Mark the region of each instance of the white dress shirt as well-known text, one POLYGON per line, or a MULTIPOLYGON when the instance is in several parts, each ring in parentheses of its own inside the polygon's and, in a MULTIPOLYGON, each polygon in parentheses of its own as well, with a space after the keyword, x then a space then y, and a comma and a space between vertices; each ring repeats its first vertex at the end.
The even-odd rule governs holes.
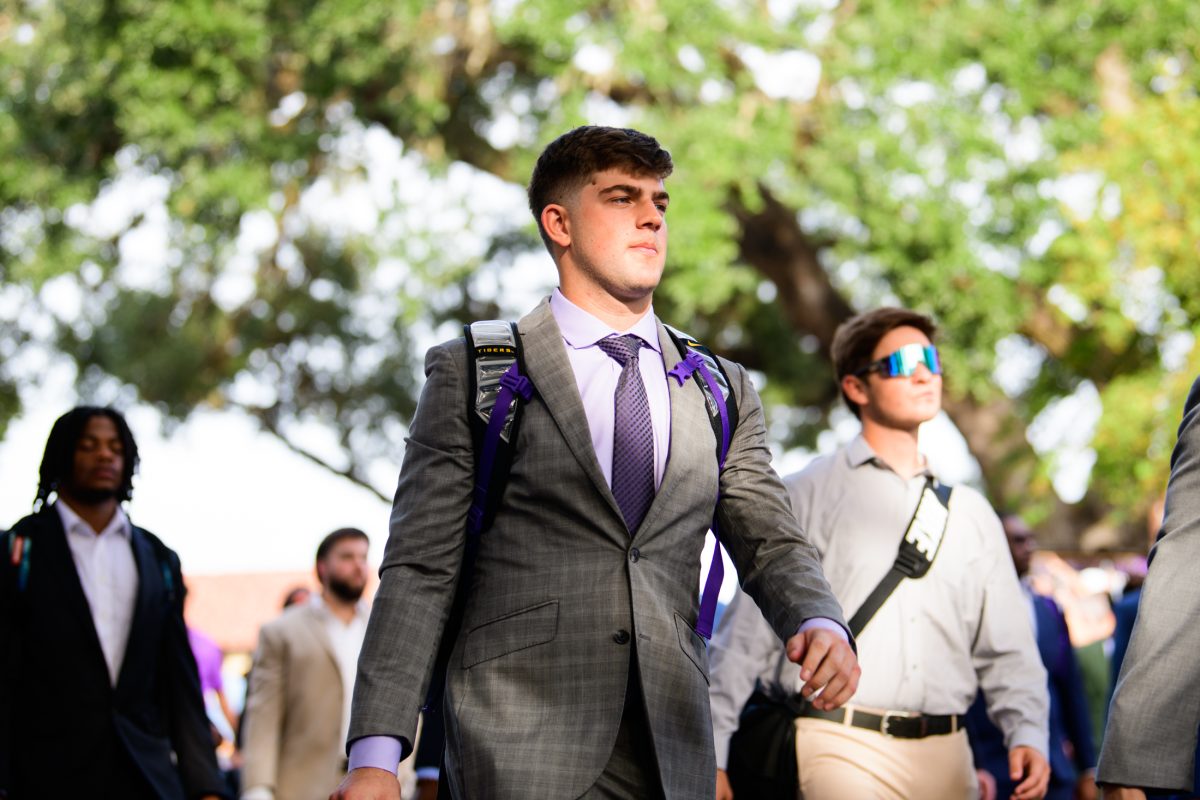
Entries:
POLYGON ((93 622, 108 668, 112 685, 117 684, 132 624, 139 583, 139 577, 131 542, 131 526, 120 506, 104 530, 97 532, 64 502, 58 501, 54 504, 60 516, 79 579, 90 608, 93 622))

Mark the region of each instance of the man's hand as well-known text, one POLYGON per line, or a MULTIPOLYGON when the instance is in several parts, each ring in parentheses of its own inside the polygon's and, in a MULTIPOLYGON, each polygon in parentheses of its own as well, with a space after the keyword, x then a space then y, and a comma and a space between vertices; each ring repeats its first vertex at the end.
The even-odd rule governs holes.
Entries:
POLYGON ((716 789, 715 800, 734 800, 734 795, 726 771, 718 768, 716 772, 716 789))
POLYGON ((1013 748, 1009 753, 1010 778, 1014 781, 1020 781, 1016 787, 1012 796, 1013 800, 1041 800, 1047 791, 1050 775, 1049 766, 1044 756, 1032 747, 1020 746, 1013 748))
POLYGON ((1102 788, 1102 796, 1103 800, 1147 800, 1145 792, 1139 788, 1107 785, 1102 788))
POLYGON ((387 770, 368 767, 359 767, 349 772, 338 787, 330 796, 330 800, 400 800, 401 795, 399 782, 395 774, 387 770))
POLYGON ((439 783, 437 779, 418 779, 417 786, 417 795, 416 800, 437 800, 438 788, 439 783))
POLYGON ((979 790, 979 800, 997 800, 997 785, 994 776, 986 770, 980 769, 976 769, 976 773, 979 790))
POLYGON ((788 640, 786 648, 788 659, 801 665, 801 679, 806 682, 800 693, 810 700, 815 708, 826 711, 838 708, 850 699, 856 690, 861 672, 856 656, 847 641, 835 632, 827 629, 815 627, 793 636, 788 640), (813 695, 820 689, 821 695, 814 700, 813 695))
POLYGON ((1074 791, 1074 800, 1097 800, 1098 796, 1098 789, 1095 782, 1093 771, 1088 771, 1082 775, 1077 779, 1074 791))

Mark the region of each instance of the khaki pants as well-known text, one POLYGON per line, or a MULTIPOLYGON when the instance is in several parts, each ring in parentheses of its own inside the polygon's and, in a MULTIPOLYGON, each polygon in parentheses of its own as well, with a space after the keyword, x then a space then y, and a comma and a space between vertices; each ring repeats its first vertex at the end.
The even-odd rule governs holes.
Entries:
POLYGON ((978 800, 978 786, 972 756, 965 731, 916 739, 892 738, 876 732, 815 718, 798 718, 796 739, 799 780, 803 800, 978 800))

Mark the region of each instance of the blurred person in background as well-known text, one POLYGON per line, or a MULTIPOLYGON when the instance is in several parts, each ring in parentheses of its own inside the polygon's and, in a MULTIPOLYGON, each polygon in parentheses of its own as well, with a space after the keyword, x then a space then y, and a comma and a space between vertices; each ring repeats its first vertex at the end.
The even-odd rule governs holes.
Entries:
MULTIPOLYGON (((820 553, 823 568, 858 637, 862 676, 858 690, 844 707, 831 712, 805 704, 794 724, 800 788, 806 800, 861 798, 952 800, 975 797, 980 788, 962 719, 981 685, 987 692, 989 711, 1001 721, 1008 773, 1019 786, 1013 794, 1020 800, 1042 797, 1048 777, 1046 681, 999 519, 985 499, 969 487, 955 486, 947 501, 936 497, 940 486, 918 444, 919 427, 940 413, 942 393, 941 362, 931 340, 937 328, 930 318, 908 309, 880 308, 851 318, 837 330, 831 349, 840 390, 863 429, 853 441, 785 480, 796 516, 820 553), (890 594, 880 592, 896 572, 897 548, 903 540, 920 542, 918 559, 930 562, 923 578, 898 580, 890 594)), ((795 692, 799 677, 790 664, 778 672, 780 644, 749 597, 739 593, 727 608, 711 646, 711 696, 718 765, 723 768, 739 715, 756 686, 780 682, 786 692, 795 692)), ((734 793, 724 769, 717 770, 717 799, 728 800, 734 793)))
POLYGON ((362 598, 369 578, 367 534, 357 528, 343 528, 326 535, 317 549, 315 567, 321 591, 287 607, 282 615, 262 627, 252 668, 246 702, 242 778, 244 800, 323 800, 346 773, 345 743, 357 662, 366 628, 368 609, 362 598))
POLYGON ((138 460, 137 446, 123 415, 110 408, 81 406, 57 419, 46 444, 33 514, 17 522, 6 537, 0 565, 0 761, 0 795, 13 800, 50 797, 190 800, 228 796, 218 766, 183 616, 184 589, 178 556, 151 533, 132 524, 121 505, 130 498, 138 460))
POLYGON ((307 602, 311 594, 311 590, 307 587, 299 586, 288 591, 283 602, 282 608, 286 609, 294 605, 307 602))
POLYGON ((1196 566, 1200 561, 1200 378, 1190 389, 1172 456, 1161 529, 1151 553, 1130 643, 1121 667, 1110 708, 1097 775, 1106 800, 1143 800, 1148 794, 1177 792, 1187 796, 1198 793, 1196 765, 1198 759, 1197 732, 1200 722, 1200 587, 1196 566))
MULTIPOLYGON (((1049 760, 1051 772, 1046 798, 1050 800, 1094 800, 1097 795, 1094 777, 1096 759, 1092 726, 1081 673, 1063 613, 1052 598, 1035 593, 1028 579, 1033 555, 1037 548, 1036 535, 1020 516, 1006 513, 1001 519, 1016 571, 1021 580, 1027 615, 1032 624, 1040 656, 1047 673, 1050 705, 1049 728, 1049 760)), ((967 714, 967 729, 977 769, 986 771, 995 783, 995 798, 1008 798, 1015 792, 1015 783, 1009 776, 1008 762, 1002 733, 988 717, 985 699, 981 693, 967 714)))

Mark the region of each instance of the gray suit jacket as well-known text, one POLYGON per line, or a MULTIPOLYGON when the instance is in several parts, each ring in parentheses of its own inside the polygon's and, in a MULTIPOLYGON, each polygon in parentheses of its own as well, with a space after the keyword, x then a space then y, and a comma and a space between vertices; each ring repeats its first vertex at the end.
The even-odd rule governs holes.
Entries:
POLYGON ((272 789, 277 800, 324 800, 345 773, 341 737, 343 706, 343 682, 324 619, 317 606, 308 604, 292 607, 262 627, 247 695, 243 750, 243 785, 246 789, 262 786, 272 789))
MULTIPOLYGON (((547 302, 519 322, 527 370, 536 394, 526 406, 506 493, 492 528, 483 535, 465 613, 450 664, 446 693, 447 775, 457 798, 568 798, 580 796, 602 772, 616 736, 630 663, 639 668, 654 745, 667 799, 712 797, 715 769, 707 688, 707 643, 695 633, 702 548, 717 502, 724 540, 747 592, 765 609, 767 619, 781 637, 791 636, 809 616, 843 619, 815 556, 790 511, 786 493, 769 462, 761 404, 744 369, 726 361, 742 416, 724 468, 718 476, 714 438, 697 385, 670 383, 671 449, 662 484, 639 530, 630 536, 597 461, 574 374, 547 302)), ((427 379, 410 432, 391 519, 391 529, 358 673, 349 739, 382 733, 411 741, 459 574, 473 474, 464 342, 459 340, 430 349, 426 363, 427 379)), ((669 368, 678 360, 676 348, 660 324, 659 337, 669 368)))
POLYGON ((1151 561, 1132 637, 1111 704, 1097 776, 1098 782, 1190 792, 1193 788, 1197 730, 1200 725, 1200 590, 1196 566, 1200 561, 1200 378, 1190 390, 1172 459, 1163 525, 1150 557, 1151 561))

